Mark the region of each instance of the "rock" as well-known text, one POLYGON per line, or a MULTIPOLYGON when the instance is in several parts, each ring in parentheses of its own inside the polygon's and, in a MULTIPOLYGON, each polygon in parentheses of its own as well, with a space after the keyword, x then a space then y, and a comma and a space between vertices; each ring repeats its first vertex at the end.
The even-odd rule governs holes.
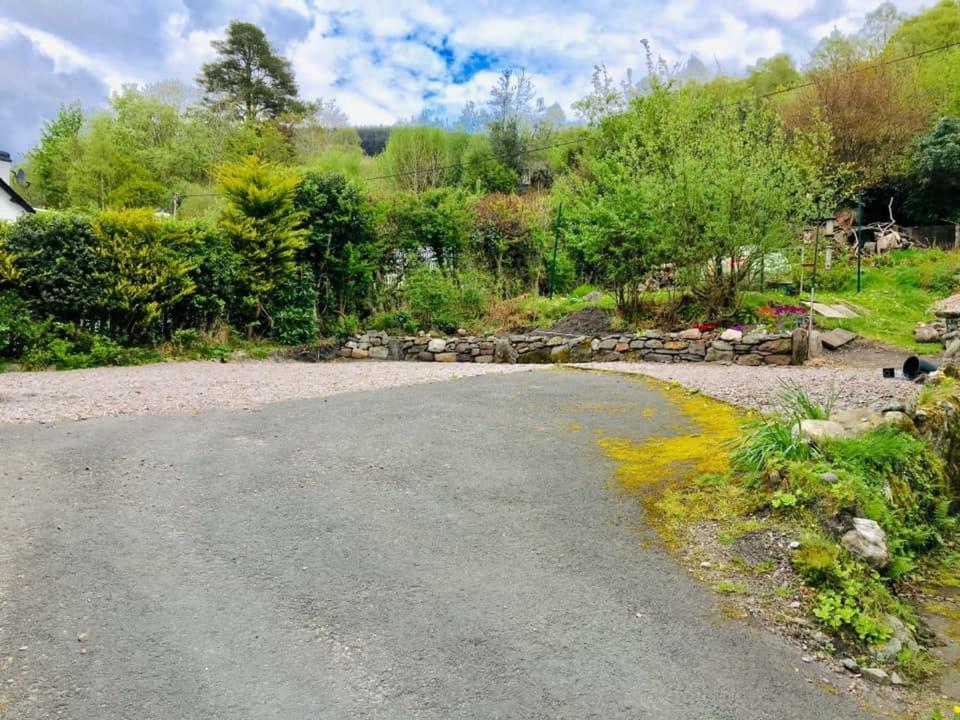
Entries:
POLYGON ((860 670, 863 678, 873 683, 880 685, 888 685, 892 682, 887 672, 879 668, 864 668, 860 670))
POLYGON ((798 541, 792 541, 788 544, 788 548, 791 550, 797 550, 801 547, 801 543, 798 541))
POLYGON ((446 339, 436 338, 429 341, 427 347, 427 351, 433 353, 443 353, 446 348, 446 339))
POLYGON ((457 355, 454 351, 449 353, 445 352, 443 353, 438 353, 434 355, 434 361, 439 362, 450 363, 457 362, 457 355))
POLYGON ((858 664, 855 659, 848 657, 841 660, 841 665, 848 671, 854 674, 860 673, 860 668, 858 664))
POLYGON ((712 362, 731 363, 734 359, 734 354, 733 350, 717 350, 714 346, 707 349, 705 357, 705 362, 712 362))
POLYGON ((733 350, 733 346, 729 343, 721 339, 722 340, 714 340, 711 344, 711 348, 718 351, 729 351, 733 350))
POLYGON ((788 338, 781 338, 760 344, 757 351, 779 354, 789 353, 792 352, 792 339, 788 338))
POLYGON ((808 358, 813 358, 821 356, 823 352, 822 333, 815 330, 809 333, 808 338, 808 358))
POLYGON ((738 343, 742 341, 743 335, 742 331, 733 329, 729 329, 722 332, 719 338, 722 341, 728 343, 738 343))
POLYGON ((860 434, 876 428, 884 424, 884 415, 878 411, 867 408, 861 409, 853 409, 836 412, 831 414, 830 421, 840 424, 851 435, 860 434))
POLYGON ((708 561, 704 561, 700 563, 700 567, 703 568, 708 569, 712 567, 712 563, 708 561))
POLYGON ((630 349, 629 343, 625 343, 621 342, 622 343, 617 343, 613 350, 616 352, 621 353, 625 352, 630 349))
POLYGON ((892 661, 903 648, 902 642, 897 637, 892 637, 887 642, 881 651, 876 656, 878 661, 886 663, 892 661))
POLYGON ((374 359, 383 360, 387 360, 390 354, 389 348, 384 346, 378 346, 372 347, 369 351, 369 356, 374 359))
POLYGON ((829 484, 835 484, 839 481, 839 477, 835 473, 831 472, 825 472, 820 474, 820 479, 829 484))
POLYGON ((460 327, 457 331, 457 335, 460 337, 466 337, 467 333, 466 329, 460 327))
POLYGON ((757 345, 765 341, 767 337, 765 333, 761 331, 753 331, 744 335, 743 335, 740 342, 745 345, 757 345))
POLYGON ((805 655, 801 657, 801 659, 804 663, 811 663, 813 662, 815 658, 813 656, 805 655))
POLYGON ((914 338, 917 343, 936 343, 940 341, 941 335, 937 328, 928 325, 924 323, 917 323, 914 330, 914 338))
POLYGON ((825 333, 821 337, 821 341, 823 346, 830 350, 836 350, 857 338, 857 334, 840 328, 838 328, 825 333))
POLYGON ((583 296, 581 299, 584 302, 597 302, 603 298, 603 294, 598 291, 593 291, 583 296))
POLYGON ((905 685, 904 680, 894 671, 890 673, 890 680, 892 685, 897 686, 901 686, 905 685))
POLYGON ((609 338, 600 341, 598 348, 600 350, 614 350, 619 343, 619 338, 609 338))
POLYGON ((434 356, 433 353, 423 351, 418 353, 417 358, 420 362, 421 361, 429 362, 434 360, 434 356))
POLYGON ((805 419, 800 422, 799 430, 801 435, 808 440, 815 442, 826 440, 839 439, 850 437, 848 431, 840 424, 831 420, 819 420, 805 419))
POLYGON ((809 357, 809 335, 806 329, 798 328, 791 333, 791 359, 790 364, 796 366, 803 365, 809 357))
POLYGON ((890 614, 884 615, 884 621, 894 637, 899 640, 902 646, 912 651, 916 651, 920 649, 913 633, 903 622, 900 618, 890 614))
POLYGON ((485 364, 494 362, 494 357, 490 355, 481 355, 474 358, 474 362, 480 364, 485 364))
POLYGON ((664 349, 672 351, 682 351, 687 349, 687 343, 680 341, 670 341, 664 344, 664 349))
POLYGON ((847 550, 863 559, 874 567, 882 569, 889 564, 890 559, 886 544, 886 536, 884 531, 875 521, 864 518, 853 518, 853 528, 845 533, 841 539, 841 543, 847 550))
POLYGON ((679 333, 679 338, 683 340, 699 340, 702 334, 700 330, 696 328, 692 328, 683 331, 679 333))
POLYGON ((358 348, 354 348, 351 352, 351 357, 355 359, 364 359, 369 357, 369 351, 358 348))
POLYGON ((600 346, 600 340, 598 339, 593 339, 591 342, 591 349, 593 352, 597 352, 599 350, 600 346))
POLYGON ((903 412, 897 411, 892 411, 888 412, 885 412, 883 416, 885 423, 893 426, 907 432, 911 432, 915 430, 915 425, 912 419, 903 412))
POLYGON ((742 366, 748 366, 755 367, 763 364, 763 357, 755 354, 748 354, 735 357, 735 363, 742 366))
POLYGON ((944 363, 957 359, 960 354, 960 339, 954 339, 949 342, 945 351, 943 358, 944 363))
POLYGON ((794 362, 792 357, 788 355, 769 355, 764 358, 764 364, 768 365, 785 366, 793 364, 802 364, 800 363, 794 362))
POLYGON ((513 364, 517 362, 519 354, 509 341, 505 340, 497 340, 494 349, 494 362, 505 364, 513 364))

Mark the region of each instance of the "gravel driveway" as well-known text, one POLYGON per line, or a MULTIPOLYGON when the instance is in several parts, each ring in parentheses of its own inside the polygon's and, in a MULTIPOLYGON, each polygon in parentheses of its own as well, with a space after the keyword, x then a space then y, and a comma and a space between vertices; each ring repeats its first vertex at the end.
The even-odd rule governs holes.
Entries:
POLYGON ((122 415, 194 413, 211 408, 247 409, 282 400, 325 397, 347 392, 388 388, 490 374, 500 374, 531 371, 534 366, 429 363, 353 362, 308 363, 260 361, 222 363, 209 361, 196 361, 56 372, 22 372, 0 373, 0 424, 26 422, 52 422, 122 415))
MULTIPOLYGON (((850 680, 802 657, 780 638, 724 617, 720 598, 684 572, 642 529, 637 502, 610 490, 610 467, 594 443, 598 434, 635 439, 684 430, 685 418, 652 387, 621 375, 563 370, 529 373, 510 374, 272 404, 249 413, 217 409, 198 414, 108 418, 49 426, 30 424, 0 426, 0 715, 19 720, 343 720, 636 720, 792 720, 865 718, 845 689, 850 680)), ((276 368, 302 381, 331 372, 420 373, 419 366, 368 363, 347 371, 344 366, 276 368)), ((190 365, 139 369, 182 381, 190 365)), ((457 370, 424 366, 420 380, 457 370)), ((79 375, 107 381, 111 371, 79 375)))

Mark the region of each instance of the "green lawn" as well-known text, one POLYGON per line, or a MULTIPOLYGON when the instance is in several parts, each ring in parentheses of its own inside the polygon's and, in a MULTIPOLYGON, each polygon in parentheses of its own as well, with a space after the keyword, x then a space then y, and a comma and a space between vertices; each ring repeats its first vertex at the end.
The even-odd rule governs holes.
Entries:
MULTIPOLYGON (((817 318, 817 323, 827 328, 842 327, 868 338, 920 354, 936 354, 943 348, 936 344, 919 344, 913 341, 914 326, 919 321, 929 322, 934 319, 930 308, 936 301, 960 291, 960 254, 934 250, 909 249, 892 253, 870 265, 864 263, 861 293, 856 293, 856 270, 854 264, 834 268, 826 277, 825 285, 834 289, 825 289, 817 291, 817 300, 823 302, 844 301, 869 312, 858 319, 832 320, 817 318)), ((781 292, 751 293, 746 301, 751 307, 770 302, 796 304, 803 300, 809 300, 809 292, 805 289, 803 296, 789 296, 781 292)))

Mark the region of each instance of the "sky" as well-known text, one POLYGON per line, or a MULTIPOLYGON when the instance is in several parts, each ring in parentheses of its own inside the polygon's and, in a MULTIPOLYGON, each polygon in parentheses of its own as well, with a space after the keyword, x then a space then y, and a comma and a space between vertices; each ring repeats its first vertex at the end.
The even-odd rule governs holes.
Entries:
MULTIPOLYGON (((0 72, 5 97, 0 106, 0 148, 20 156, 37 142, 43 123, 53 117, 61 105, 79 101, 86 110, 103 107, 110 95, 127 84, 145 84, 174 78, 192 84, 203 63, 213 58, 212 40, 222 37, 231 18, 253 22, 265 29, 276 50, 292 61, 302 98, 335 100, 354 124, 390 124, 416 115, 425 108, 440 109, 455 118, 466 101, 484 102, 501 67, 524 67, 548 105, 556 101, 571 116, 570 104, 588 92, 593 65, 604 63, 613 77, 620 80, 630 67, 642 76, 645 63, 642 39, 649 40, 654 50, 672 63, 695 55, 710 68, 737 75, 761 58, 788 51, 802 66, 819 39, 834 29, 853 33, 880 0, 743 0, 725 4, 710 0, 527 0, 521 3, 451 0, 70 0, 0 0, 0 72)), ((918 0, 900 0, 898 9, 911 13, 930 3, 918 0)))

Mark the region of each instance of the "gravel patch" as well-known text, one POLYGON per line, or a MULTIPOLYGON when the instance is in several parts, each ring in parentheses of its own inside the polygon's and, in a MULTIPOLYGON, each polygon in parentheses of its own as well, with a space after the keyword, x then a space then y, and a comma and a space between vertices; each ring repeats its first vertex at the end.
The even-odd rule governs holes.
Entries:
POLYGON ((0 424, 67 421, 121 415, 197 413, 209 408, 249 409, 276 401, 322 397, 357 391, 380 389, 483 375, 533 371, 537 366, 518 365, 375 362, 337 362, 314 364, 269 361, 227 362, 198 361, 54 372, 13 372, 0 374, 0 424))
POLYGON ((836 396, 835 408, 870 407, 881 409, 887 405, 904 402, 918 391, 919 387, 908 381, 882 378, 880 370, 829 366, 777 367, 751 367, 713 364, 605 363, 585 363, 576 367, 614 371, 644 375, 666 381, 674 381, 685 387, 696 389, 712 397, 741 407, 768 411, 775 408, 786 384, 796 384, 804 388, 812 398, 822 403, 835 392, 836 396))

